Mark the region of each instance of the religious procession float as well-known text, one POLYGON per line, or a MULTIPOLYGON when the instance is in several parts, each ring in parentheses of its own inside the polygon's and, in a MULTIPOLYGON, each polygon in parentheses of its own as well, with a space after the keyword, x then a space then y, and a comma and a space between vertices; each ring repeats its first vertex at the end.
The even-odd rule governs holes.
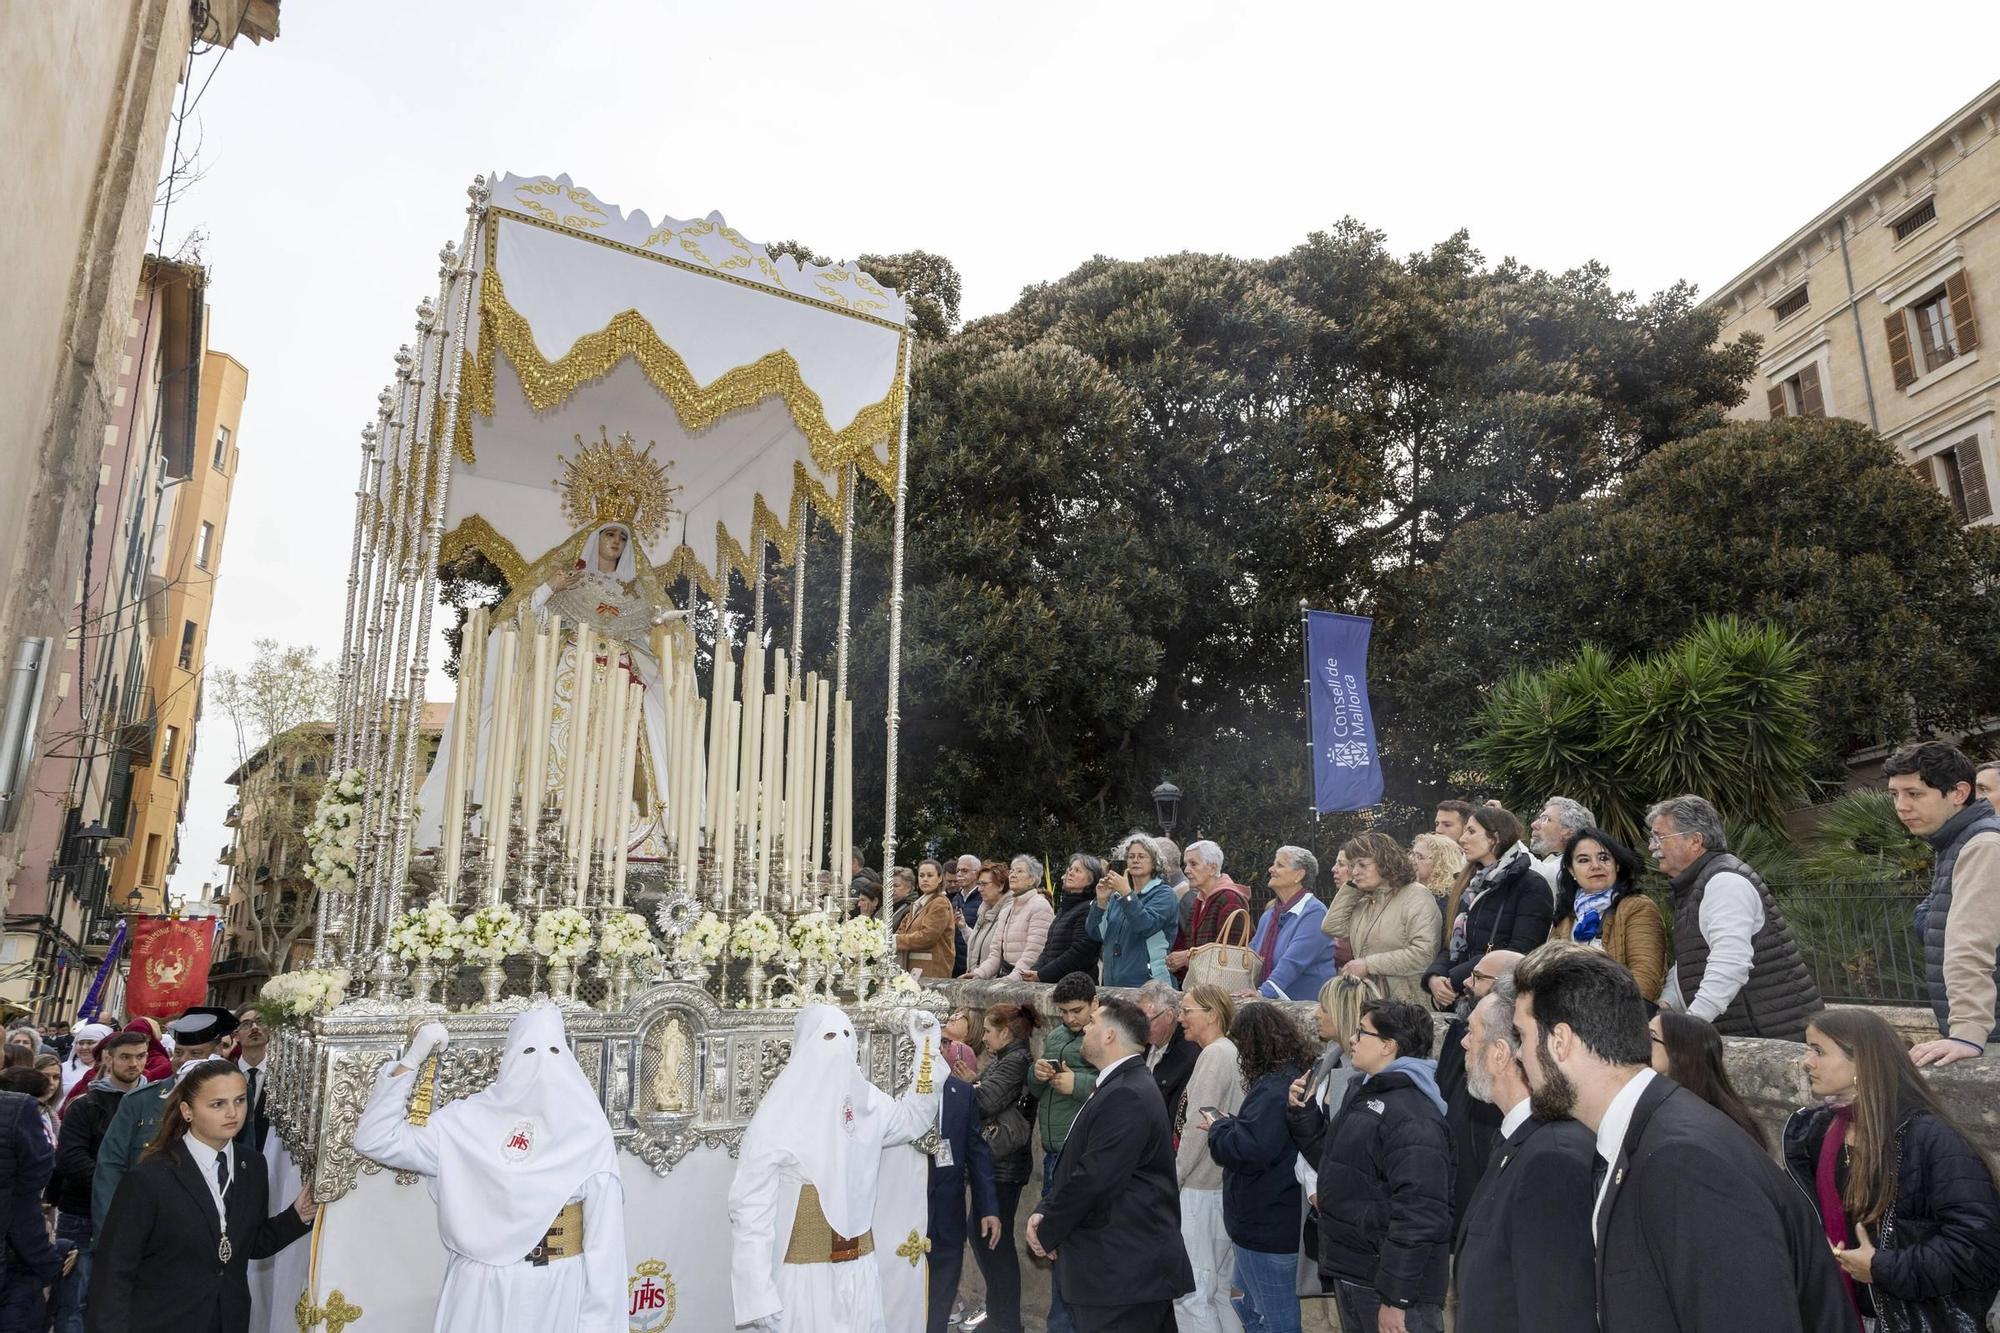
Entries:
MULTIPOLYGON (((442 1022, 450 1043, 422 1057, 405 1116, 415 1126, 494 1081, 509 1024, 533 1003, 552 1001, 617 1145, 632 1330, 733 1328, 728 1195, 744 1130, 791 1053, 794 1014, 817 998, 852 1014, 860 1072, 893 1096, 918 1076, 911 1012, 934 1005, 896 971, 885 921, 843 919, 853 820, 855 717, 848 695, 851 557, 857 487, 877 487, 894 505, 888 608, 884 866, 893 860, 910 331, 904 302, 854 265, 804 265, 747 240, 715 214, 691 222, 619 209, 559 175, 475 180, 463 239, 441 250, 440 279, 362 437, 332 774, 307 837, 319 896, 310 967, 272 980, 263 1011, 282 1023, 272 1068, 274 1204, 309 1180, 322 1209, 314 1236, 276 1259, 270 1293, 304 1331, 429 1328, 446 1264, 432 1195, 414 1173, 383 1168, 355 1148, 356 1130, 381 1071, 425 1022, 442 1022), (419 723, 439 604, 439 567, 477 560, 502 576, 505 598, 466 616, 451 719, 429 763, 419 723), (838 559, 808 570, 806 534, 815 521, 837 536, 838 559), (805 659, 804 620, 818 615, 831 660, 805 659)), ((920 1327, 923 1302, 924 1153, 906 1148, 885 1163, 872 1234, 889 1328, 920 1327)))

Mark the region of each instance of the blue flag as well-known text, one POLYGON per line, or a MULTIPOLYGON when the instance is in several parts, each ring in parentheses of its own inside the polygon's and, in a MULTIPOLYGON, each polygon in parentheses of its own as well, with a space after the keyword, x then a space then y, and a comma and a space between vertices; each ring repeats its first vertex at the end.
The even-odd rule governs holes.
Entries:
POLYGON ((99 969, 78 1011, 78 1020, 83 1021, 95 1021, 100 1011, 106 985, 116 966, 127 932, 127 920, 122 918, 117 921, 115 930, 109 942, 105 960, 99 969))
POLYGON ((1306 655, 1309 683, 1309 717, 1314 783, 1314 808, 1321 812, 1360 810, 1382 800, 1383 778, 1367 686, 1367 655, 1372 623, 1369 618, 1310 610, 1306 615, 1306 655))

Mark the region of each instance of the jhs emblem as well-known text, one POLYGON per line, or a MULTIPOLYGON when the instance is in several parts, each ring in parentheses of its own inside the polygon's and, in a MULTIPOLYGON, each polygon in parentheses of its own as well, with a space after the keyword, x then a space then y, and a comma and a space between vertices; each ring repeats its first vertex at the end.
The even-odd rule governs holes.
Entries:
POLYGON ((535 1129, 533 1123, 527 1120, 520 1120, 514 1126, 502 1148, 503 1156, 507 1160, 516 1162, 526 1159, 532 1151, 535 1129))
POLYGON ((628 1280, 630 1333, 662 1333, 673 1321, 677 1306, 676 1287, 665 1263, 658 1260, 648 1260, 637 1265, 633 1274, 628 1280))
POLYGON ((851 1136, 854 1132, 855 1115, 851 1098, 844 1097, 841 1105, 842 1125, 843 1130, 851 1136))

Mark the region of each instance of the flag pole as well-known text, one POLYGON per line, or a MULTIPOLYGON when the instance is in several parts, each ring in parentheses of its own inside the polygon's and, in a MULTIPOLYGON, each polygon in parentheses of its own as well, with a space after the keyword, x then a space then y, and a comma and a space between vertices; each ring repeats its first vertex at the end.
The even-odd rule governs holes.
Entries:
POLYGON ((1302 597, 1299 602, 1301 630, 1301 649, 1303 670, 1302 685, 1304 704, 1305 747, 1307 751, 1307 762, 1305 766, 1305 790, 1307 807, 1312 815, 1313 826, 1311 842, 1315 857, 1319 856, 1318 836, 1321 816, 1317 807, 1314 774, 1314 749, 1312 719, 1312 669, 1309 612, 1307 600, 1302 597))

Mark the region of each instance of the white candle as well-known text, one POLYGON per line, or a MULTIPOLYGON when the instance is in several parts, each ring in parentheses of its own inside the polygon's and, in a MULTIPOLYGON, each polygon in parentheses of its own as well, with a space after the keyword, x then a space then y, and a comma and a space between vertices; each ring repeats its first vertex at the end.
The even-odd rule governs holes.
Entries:
POLYGON ((484 769, 482 823, 488 839, 488 903, 501 901, 509 830, 508 812, 510 765, 508 760, 513 751, 511 727, 517 632, 511 624, 502 628, 498 636, 494 674, 494 713, 484 769))
POLYGON ((776 868, 773 861, 775 831, 778 827, 784 725, 783 700, 777 693, 765 695, 763 703, 761 774, 756 853, 760 876, 760 906, 765 906, 770 899, 776 868))
POLYGON ((825 778, 828 754, 827 735, 829 693, 827 680, 820 679, 814 694, 812 768, 810 779, 811 857, 808 863, 815 873, 825 867, 825 803, 827 794, 825 778))
MULTIPOLYGON (((635 679, 628 687, 626 710, 627 724, 621 749, 621 769, 617 789, 629 800, 639 737, 644 717, 643 687, 635 679)), ((618 911, 624 908, 624 891, 630 840, 626 829, 621 827, 617 837, 612 885, 612 907, 618 911)))
POLYGON ((852 701, 843 695, 838 702, 838 711, 835 777, 838 806, 834 827, 837 836, 836 851, 839 861, 837 872, 842 878, 847 874, 848 860, 853 848, 853 785, 852 780, 853 744, 852 701))
POLYGON ((725 737, 722 792, 715 805, 718 810, 720 823, 716 832, 716 846, 723 894, 726 902, 733 902, 735 870, 734 837, 738 805, 734 797, 740 754, 739 743, 742 709, 742 702, 733 700, 729 703, 724 728, 725 737))
POLYGON ((560 617, 551 613, 549 624, 535 635, 534 672, 528 721, 527 746, 523 787, 524 827, 532 837, 546 787, 546 772, 551 716, 550 703, 555 651, 560 642, 560 617))
POLYGON ((574 635, 573 678, 566 752, 564 757, 562 798, 566 855, 573 863, 583 833, 582 814, 583 779, 587 749, 594 680, 594 633, 588 625, 578 624, 574 635))

